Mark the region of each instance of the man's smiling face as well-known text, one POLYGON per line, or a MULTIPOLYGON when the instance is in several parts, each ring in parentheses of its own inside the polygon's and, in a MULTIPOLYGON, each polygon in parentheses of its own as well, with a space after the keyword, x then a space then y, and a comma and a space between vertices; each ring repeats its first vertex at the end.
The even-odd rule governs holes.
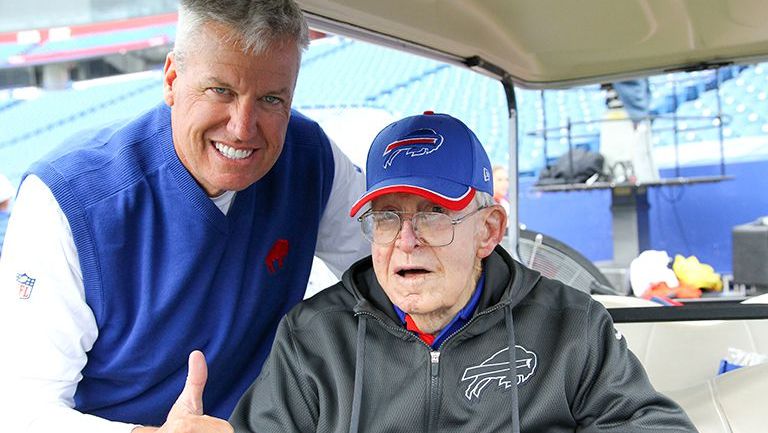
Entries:
POLYGON ((202 26, 201 34, 195 37, 195 48, 184 52, 180 60, 169 54, 165 67, 164 94, 166 102, 172 109, 172 123, 174 147, 182 163, 209 196, 216 196, 227 190, 242 190, 262 178, 273 166, 281 153, 290 116, 290 109, 300 61, 300 52, 294 40, 274 44, 258 54, 244 52, 240 43, 231 36, 231 30, 220 24, 207 23, 202 26))

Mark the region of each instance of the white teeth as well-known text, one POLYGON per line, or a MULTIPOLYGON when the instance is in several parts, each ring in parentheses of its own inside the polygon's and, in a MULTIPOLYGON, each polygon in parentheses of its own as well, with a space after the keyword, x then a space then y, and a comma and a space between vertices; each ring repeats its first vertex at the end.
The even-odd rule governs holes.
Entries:
POLYGON ((228 146, 218 142, 215 142, 215 147, 221 154, 230 159, 237 160, 246 158, 253 153, 253 149, 247 150, 239 150, 228 146))

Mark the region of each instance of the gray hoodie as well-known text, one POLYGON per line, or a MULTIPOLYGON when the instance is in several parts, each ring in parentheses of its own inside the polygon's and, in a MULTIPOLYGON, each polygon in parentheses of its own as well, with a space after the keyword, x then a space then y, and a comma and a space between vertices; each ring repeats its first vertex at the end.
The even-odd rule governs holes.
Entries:
POLYGON ((280 323, 272 351, 260 375, 240 401, 230 420, 237 432, 336 432, 340 433, 429 432, 687 432, 697 431, 677 404, 653 390, 639 361, 627 348, 625 339, 615 330, 608 312, 588 295, 542 276, 516 262, 499 246, 483 263, 485 277, 484 290, 473 318, 434 350, 401 325, 391 304, 375 278, 370 257, 357 262, 344 275, 341 282, 296 306, 280 323))

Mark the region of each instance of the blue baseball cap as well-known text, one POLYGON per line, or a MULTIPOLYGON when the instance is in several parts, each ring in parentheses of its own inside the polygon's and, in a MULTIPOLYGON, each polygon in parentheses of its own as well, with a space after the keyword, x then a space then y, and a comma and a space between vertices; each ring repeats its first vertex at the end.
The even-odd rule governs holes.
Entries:
POLYGON ((463 210, 473 199, 477 190, 493 195, 493 184, 490 160, 478 138, 464 123, 449 115, 428 111, 423 114, 405 118, 388 125, 374 139, 367 157, 366 172, 366 193, 351 207, 350 216, 354 216, 365 204, 377 197, 393 193, 408 193, 421 196, 451 210, 463 210))

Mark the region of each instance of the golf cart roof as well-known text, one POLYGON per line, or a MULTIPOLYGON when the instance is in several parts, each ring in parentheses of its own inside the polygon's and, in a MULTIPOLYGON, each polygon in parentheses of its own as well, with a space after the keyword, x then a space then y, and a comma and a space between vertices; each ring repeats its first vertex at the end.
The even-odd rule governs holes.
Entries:
POLYGON ((543 88, 612 81, 667 71, 694 70, 734 63, 762 61, 768 57, 768 7, 760 0, 589 0, 573 2, 549 0, 299 0, 313 27, 389 45, 480 69, 525 87, 543 88))

